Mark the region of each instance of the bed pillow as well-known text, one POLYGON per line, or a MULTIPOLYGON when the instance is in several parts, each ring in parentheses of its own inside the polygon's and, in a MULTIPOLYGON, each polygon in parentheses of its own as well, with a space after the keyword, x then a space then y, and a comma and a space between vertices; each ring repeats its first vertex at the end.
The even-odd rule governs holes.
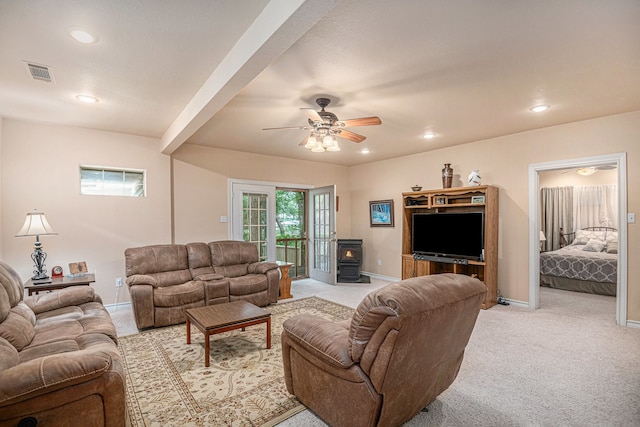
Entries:
POLYGON ((589 240, 594 239, 599 240, 604 242, 605 240, 606 232, 604 231, 585 230, 581 229, 576 231, 574 240, 573 240, 572 244, 580 245, 581 244, 583 245, 588 243, 589 240))
POLYGON ((584 251, 596 252, 600 252, 605 248, 605 244, 603 241, 596 239, 590 239, 584 246, 582 249, 584 251))
POLYGON ((616 241, 608 241, 605 250, 608 253, 613 254, 617 254, 618 252, 618 242, 616 241))

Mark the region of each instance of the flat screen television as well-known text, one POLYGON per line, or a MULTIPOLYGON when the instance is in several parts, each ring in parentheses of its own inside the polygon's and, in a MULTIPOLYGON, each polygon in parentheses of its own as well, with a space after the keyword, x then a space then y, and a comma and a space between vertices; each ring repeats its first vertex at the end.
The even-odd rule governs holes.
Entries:
POLYGON ((416 254, 449 258, 482 261, 484 245, 484 212, 456 212, 454 213, 414 213, 412 219, 412 252, 416 254))

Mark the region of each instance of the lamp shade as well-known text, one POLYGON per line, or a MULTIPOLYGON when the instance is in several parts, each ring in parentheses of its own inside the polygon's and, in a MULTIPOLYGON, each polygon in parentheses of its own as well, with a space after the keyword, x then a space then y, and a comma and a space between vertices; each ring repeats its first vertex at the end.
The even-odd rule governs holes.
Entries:
POLYGON ((541 242, 544 241, 546 241, 546 239, 545 235, 543 231, 540 231, 539 238, 541 242))
POLYGON ((27 213, 26 219, 24 225, 16 235, 16 237, 38 236, 45 235, 57 235, 58 233, 51 227, 46 218, 44 213, 40 213, 36 211, 31 213, 27 213))

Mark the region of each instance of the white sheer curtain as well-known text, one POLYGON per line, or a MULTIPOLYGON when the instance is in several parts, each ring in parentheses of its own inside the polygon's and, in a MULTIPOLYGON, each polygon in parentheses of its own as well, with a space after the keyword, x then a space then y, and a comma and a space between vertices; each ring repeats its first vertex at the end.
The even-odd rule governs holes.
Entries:
POLYGON ((601 226, 606 226, 618 228, 618 197, 616 185, 592 185, 590 186, 578 186, 574 187, 573 202, 573 214, 575 231, 586 227, 601 226))

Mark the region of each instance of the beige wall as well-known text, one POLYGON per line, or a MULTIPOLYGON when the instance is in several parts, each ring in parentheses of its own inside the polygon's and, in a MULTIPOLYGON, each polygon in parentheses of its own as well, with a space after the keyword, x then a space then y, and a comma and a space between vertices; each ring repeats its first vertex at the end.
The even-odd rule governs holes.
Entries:
POLYGON ((351 238, 351 211, 349 192, 348 167, 344 167, 313 162, 287 159, 205 147, 189 144, 185 144, 176 151, 173 156, 175 228, 175 241, 179 243, 228 239, 228 223, 220 223, 220 216, 229 216, 228 207, 228 178, 247 180, 263 181, 287 184, 302 184, 317 187, 336 184, 336 194, 340 199, 336 221, 338 238, 351 238))
POLYGON ((587 176, 582 176, 575 172, 575 169, 571 169, 564 171, 544 171, 539 174, 539 183, 540 187, 582 186, 593 185, 613 185, 617 184, 617 170, 598 170, 595 174, 587 176))
MULTIPOLYGON (((365 240, 364 270, 398 278, 401 274, 401 228, 399 223, 394 229, 370 228, 368 222, 368 200, 394 198, 396 218, 400 212, 400 199, 402 191, 409 191, 412 185, 418 184, 426 188, 441 188, 441 170, 444 162, 451 163, 460 184, 472 169, 480 169, 483 183, 500 187, 500 212, 499 287, 504 297, 528 302, 528 164, 557 160, 626 152, 628 167, 628 212, 640 211, 640 194, 634 184, 640 181, 640 112, 624 114, 547 128, 458 146, 376 163, 352 167, 350 173, 352 216, 352 234, 365 240), (375 263, 380 258, 384 264, 380 267, 375 263)), ((628 316, 630 320, 640 321, 640 264, 633 262, 640 248, 640 230, 637 224, 628 224, 628 316)))
MULTIPOLYGON (((33 240, 13 237, 22 224, 26 213, 34 208, 44 211, 59 235, 43 237, 43 244, 49 255, 46 266, 63 265, 66 271, 68 262, 84 260, 98 275, 97 290, 108 304, 115 300, 114 277, 124 277, 123 251, 127 246, 171 242, 171 172, 173 176, 175 242, 216 240, 227 237, 227 224, 220 223, 220 216, 227 215, 227 187, 229 178, 321 186, 336 183, 340 204, 338 219, 338 237, 364 238, 364 271, 392 277, 401 276, 400 250, 401 244, 400 195, 416 183, 426 188, 441 188, 441 170, 445 162, 451 163, 456 175, 453 185, 462 185, 471 169, 479 169, 484 183, 498 186, 500 190, 500 246, 499 287, 506 298, 528 301, 528 164, 623 152, 627 153, 629 187, 627 196, 629 212, 640 212, 640 195, 634 185, 640 178, 640 111, 527 132, 350 168, 201 147, 187 144, 175 152, 172 161, 159 153, 159 140, 99 131, 37 124, 5 119, 0 134, 2 208, 0 214, 2 259, 14 266, 25 279, 31 276, 33 240), (147 169, 148 173, 148 197, 144 199, 79 196, 78 169, 81 164, 147 169), (370 228, 368 213, 370 200, 395 199, 395 228, 370 228)), ((640 265, 633 262, 640 246, 640 233, 637 223, 628 226, 628 307, 629 319, 640 322, 640 265)), ((128 295, 121 295, 119 301, 128 301, 128 295)))
MULTIPOLYGON (((71 127, 39 124, 5 119, 2 131, 2 215, 2 243, 3 259, 15 268, 25 281, 32 276, 33 264, 30 258, 35 238, 14 238, 24 221, 26 213, 36 208, 44 213, 58 235, 40 237, 47 255, 46 266, 49 271, 55 265, 61 265, 67 274, 69 262, 86 261, 90 271, 96 272, 96 290, 102 297, 105 304, 113 304, 116 300, 115 277, 124 277, 124 249, 131 246, 170 241, 170 190, 169 157, 160 153, 159 139, 149 138, 71 127), (80 196, 79 165, 89 165, 143 169, 147 172, 147 198, 105 196, 80 196)), ((118 302, 129 301, 126 285, 119 293, 118 302)))

